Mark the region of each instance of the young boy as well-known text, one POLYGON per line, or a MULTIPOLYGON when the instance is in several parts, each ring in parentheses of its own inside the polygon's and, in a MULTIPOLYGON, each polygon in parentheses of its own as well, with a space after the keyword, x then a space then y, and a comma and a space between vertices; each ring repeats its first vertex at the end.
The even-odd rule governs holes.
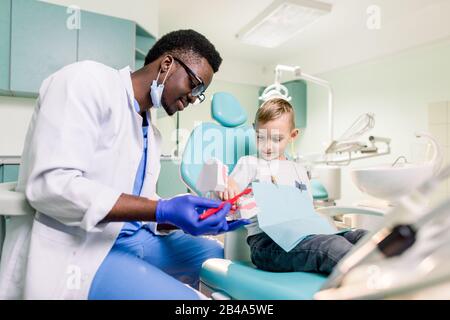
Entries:
MULTIPOLYGON (((219 193, 219 197, 223 200, 230 199, 248 186, 254 181, 266 182, 294 186, 302 185, 306 187, 312 202, 312 197, 310 183, 305 169, 297 163, 286 159, 285 154, 286 147, 293 142, 300 132, 295 127, 294 110, 287 100, 275 98, 267 101, 259 109, 255 118, 255 126, 257 143, 258 157, 250 156, 242 157, 229 177, 227 189, 223 192, 219 193)), ((306 236, 291 251, 286 252, 258 227, 257 216, 251 219, 252 223, 246 226, 248 233, 247 241, 250 246, 252 262, 259 268, 263 270, 281 272, 290 272, 294 271, 315 272, 329 274, 341 258, 345 256, 355 243, 368 232, 364 230, 356 230, 338 234, 326 235, 317 234, 306 236)))

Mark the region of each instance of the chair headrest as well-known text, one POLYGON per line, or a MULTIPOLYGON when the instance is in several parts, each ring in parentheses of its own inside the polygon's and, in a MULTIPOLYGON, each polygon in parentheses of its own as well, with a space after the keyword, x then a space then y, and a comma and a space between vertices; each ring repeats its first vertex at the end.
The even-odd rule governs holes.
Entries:
POLYGON ((212 99, 211 108, 211 112, 212 118, 218 122, 222 125, 226 127, 235 127, 239 126, 243 124, 247 121, 248 116, 246 110, 241 106, 239 102, 235 97, 228 93, 224 92, 218 92, 213 95, 212 99))

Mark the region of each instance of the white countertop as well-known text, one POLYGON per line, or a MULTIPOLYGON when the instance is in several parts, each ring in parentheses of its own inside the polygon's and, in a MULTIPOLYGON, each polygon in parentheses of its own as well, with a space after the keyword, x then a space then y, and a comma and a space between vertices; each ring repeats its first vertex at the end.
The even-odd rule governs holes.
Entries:
POLYGON ((181 157, 176 157, 168 155, 161 155, 160 160, 163 161, 181 161, 181 157))
MULTIPOLYGON (((11 164, 20 164, 21 157, 19 156, 0 156, 0 165, 11 164)), ((163 161, 181 161, 181 158, 179 157, 167 156, 161 156, 160 160, 163 161)))
POLYGON ((19 165, 20 163, 21 157, 19 156, 0 156, 0 165, 6 165, 10 164, 15 165, 15 164, 19 165))

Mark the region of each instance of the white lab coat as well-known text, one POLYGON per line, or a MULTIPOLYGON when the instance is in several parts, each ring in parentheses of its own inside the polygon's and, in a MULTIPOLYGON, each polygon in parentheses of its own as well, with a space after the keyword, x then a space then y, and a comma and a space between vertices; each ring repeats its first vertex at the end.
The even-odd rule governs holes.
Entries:
MULTIPOLYGON (((0 267, 0 299, 86 299, 95 273, 112 246, 124 223, 99 224, 115 204, 121 193, 131 194, 137 170, 142 154, 142 117, 135 112, 133 105, 134 98, 129 67, 119 71, 93 61, 84 61, 67 66, 46 79, 40 88, 38 102, 27 134, 17 190, 25 192, 28 201, 37 212, 35 216, 13 217, 9 222, 0 267)), ((155 191, 160 168, 160 133, 150 125, 148 133, 148 156, 146 174, 142 195, 154 199, 158 198, 155 191)))

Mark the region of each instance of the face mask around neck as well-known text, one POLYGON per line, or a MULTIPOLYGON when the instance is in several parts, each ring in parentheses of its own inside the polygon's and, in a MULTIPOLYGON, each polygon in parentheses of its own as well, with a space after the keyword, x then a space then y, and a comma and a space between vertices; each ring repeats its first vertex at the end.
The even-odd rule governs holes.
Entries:
POLYGON ((173 62, 174 61, 172 61, 162 83, 158 85, 158 80, 161 72, 161 68, 158 73, 157 78, 155 81, 154 79, 150 88, 150 94, 153 107, 157 108, 161 108, 162 106, 162 96, 164 88, 164 84, 172 66, 173 62))

